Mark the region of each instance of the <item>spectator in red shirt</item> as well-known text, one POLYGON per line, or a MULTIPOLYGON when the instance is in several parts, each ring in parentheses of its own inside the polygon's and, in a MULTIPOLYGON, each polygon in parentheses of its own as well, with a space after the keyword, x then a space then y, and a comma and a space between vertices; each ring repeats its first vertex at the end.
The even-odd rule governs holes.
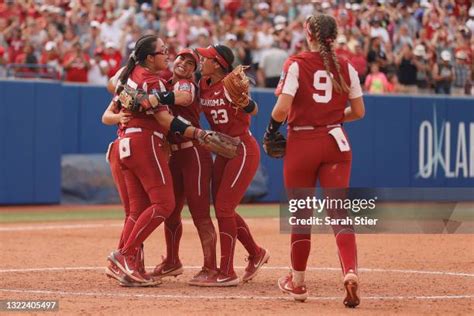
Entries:
POLYGON ((387 85, 387 92, 390 93, 397 93, 401 92, 401 88, 399 83, 397 75, 395 73, 391 73, 387 75, 388 84, 387 85))
MULTIPOLYGON (((470 0, 455 0, 455 4, 453 10, 454 15, 457 17, 463 16, 462 15, 462 14, 468 11, 470 6, 472 6, 472 1, 470 0)), ((448 6, 452 6, 451 2, 446 5, 448 6)))
POLYGON ((15 0, 6 0, 4 4, 0 6, 0 16, 9 19, 15 16, 20 17, 21 13, 20 4, 15 4, 15 0))
POLYGON ((66 76, 65 80, 73 82, 87 82, 87 76, 89 68, 90 68, 89 57, 83 50, 80 43, 75 43, 72 51, 71 51, 65 55, 63 64, 65 71, 66 76))
POLYGON ((42 68, 41 71, 44 77, 53 79, 60 80, 62 76, 61 58, 58 52, 56 42, 50 41, 46 43, 43 53, 42 52, 40 59, 40 64, 48 66, 47 68, 42 68))
POLYGON ((111 41, 110 41, 105 44, 105 49, 103 54, 102 55, 102 60, 106 61, 109 65, 109 69, 108 76, 109 78, 113 77, 115 73, 119 70, 121 66, 122 56, 117 47, 115 43, 111 41))
POLYGON ((426 33, 427 38, 432 38, 435 32, 442 27, 442 21, 444 20, 445 14, 442 10, 436 7, 433 7, 433 8, 426 11, 425 12, 423 16, 423 27, 426 31, 427 35, 426 33))
POLYGON ((336 55, 344 58, 348 60, 350 60, 352 56, 352 52, 349 49, 347 45, 347 39, 345 35, 342 34, 338 36, 336 40, 336 47, 335 51, 336 55))
POLYGON ((233 17, 236 16, 237 11, 242 7, 242 1, 240 0, 229 0, 224 2, 225 4, 225 8, 233 17))
POLYGON ((470 43, 471 37, 470 31, 465 27, 460 27, 457 32, 455 36, 456 40, 455 45, 455 53, 462 52, 464 52, 467 56, 466 60, 465 58, 465 63, 468 65, 472 65, 473 61, 473 54, 470 43))
MULTIPOLYGON (((347 36, 347 45, 340 37, 337 44, 339 55, 347 56, 358 72, 362 81, 368 73, 368 65, 376 61, 385 74, 398 71, 392 57, 407 43, 413 47, 422 44, 431 56, 426 66, 431 71, 443 50, 448 50, 453 58, 458 53, 467 54, 467 58, 461 60, 469 66, 473 64, 474 7, 471 0, 421 0, 391 1, 385 0, 353 1, 306 0, 302 1, 264 0, 247 1, 237 0, 212 1, 182 0, 123 0, 119 1, 79 0, 74 1, 56 0, 0 0, 0 44, 7 52, 3 58, 8 58, 6 64, 15 62, 27 42, 34 46, 36 56, 47 55, 44 44, 51 41, 56 43, 56 52, 61 56, 72 50, 76 40, 81 43, 84 52, 92 59, 97 48, 105 50, 107 41, 115 42, 117 51, 127 57, 140 34, 156 31, 164 37, 168 35, 166 43, 170 50, 170 59, 183 47, 204 47, 224 40, 226 34, 238 38, 234 48, 239 54, 236 63, 251 64, 253 59, 257 61, 261 48, 252 41, 261 32, 263 23, 274 28, 276 37, 270 36, 265 40, 289 44, 288 54, 293 54, 304 46, 296 46, 304 37, 305 32, 302 21, 313 12, 324 12, 337 17, 340 34, 347 36), (355 53, 354 41, 360 42, 366 54, 365 58, 355 53), (143 11, 133 20, 134 11, 139 8, 143 11)), ((112 75, 120 65, 119 54, 115 51, 105 53, 105 59, 99 59, 112 66, 108 75, 112 75)), ((98 69, 96 64, 90 74, 93 78, 98 69)))
POLYGON ((367 74, 367 59, 365 54, 360 43, 356 42, 354 46, 354 54, 353 52, 350 58, 350 62, 354 68, 357 72, 359 76, 361 83, 364 83, 366 74, 367 74))
POLYGON ((18 27, 13 27, 11 31, 11 36, 7 39, 8 45, 8 51, 9 63, 15 63, 15 61, 18 55, 22 53, 23 47, 25 43, 21 36, 21 29, 18 27))
POLYGON ((6 77, 6 72, 5 65, 7 64, 6 51, 4 47, 2 46, 0 46, 0 78, 2 78, 6 77))
POLYGON ((23 52, 16 56, 14 64, 26 64, 31 66, 26 66, 18 67, 15 75, 16 77, 29 78, 35 77, 35 73, 37 73, 38 68, 35 66, 39 63, 34 53, 34 49, 32 45, 27 42, 23 48, 23 52))
POLYGON ((346 31, 346 30, 350 30, 353 24, 352 18, 349 14, 347 10, 343 9, 338 11, 338 25, 339 29, 346 31))

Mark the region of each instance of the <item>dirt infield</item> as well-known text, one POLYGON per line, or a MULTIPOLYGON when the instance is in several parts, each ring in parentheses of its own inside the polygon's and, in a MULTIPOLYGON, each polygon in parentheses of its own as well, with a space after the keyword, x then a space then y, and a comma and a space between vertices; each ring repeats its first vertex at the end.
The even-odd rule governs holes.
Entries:
MULTIPOLYGON (((279 291, 276 286, 276 279, 289 271, 288 266, 289 235, 279 234, 279 220, 270 218, 254 218, 248 220, 260 244, 269 249, 271 256, 269 263, 253 281, 235 288, 217 289, 203 289, 186 286, 186 281, 199 269, 202 262, 199 242, 194 228, 190 220, 185 220, 184 231, 180 253, 183 263, 186 267, 184 275, 166 280, 160 287, 143 289, 122 288, 103 274, 106 256, 116 245, 122 222, 115 220, 1 224, 0 235, 2 253, 0 271, 0 300, 37 299, 59 299, 59 314, 158 314, 162 315, 213 314, 227 315, 268 314, 302 315, 311 314, 362 314, 366 315, 397 314, 472 314, 474 310, 474 235, 358 235, 362 303, 358 309, 346 310, 342 305, 343 291, 334 238, 330 235, 315 235, 310 259, 307 285, 310 291, 310 299, 305 303, 295 303, 279 291)), ((159 228, 146 243, 145 248, 147 267, 157 264, 164 253, 163 229, 159 228)), ((242 246, 237 246, 235 265, 243 268, 245 254, 242 246)))

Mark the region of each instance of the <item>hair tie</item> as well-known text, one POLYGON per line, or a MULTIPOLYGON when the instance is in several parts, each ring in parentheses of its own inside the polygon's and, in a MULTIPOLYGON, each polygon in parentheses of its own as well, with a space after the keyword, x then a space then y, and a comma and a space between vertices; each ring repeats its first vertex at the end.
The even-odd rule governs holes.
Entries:
POLYGON ((137 60, 136 53, 135 55, 135 51, 134 49, 130 55, 130 58, 134 61, 136 62, 137 60))
POLYGON ((334 43, 333 42, 334 40, 332 38, 328 38, 324 41, 328 44, 334 43))

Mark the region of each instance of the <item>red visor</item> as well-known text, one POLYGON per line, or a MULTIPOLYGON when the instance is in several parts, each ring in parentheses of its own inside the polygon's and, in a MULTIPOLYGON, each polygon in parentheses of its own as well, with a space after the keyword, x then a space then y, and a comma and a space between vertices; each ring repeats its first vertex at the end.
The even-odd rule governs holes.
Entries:
POLYGON ((197 68, 199 64, 199 58, 197 54, 196 54, 194 50, 190 49, 182 49, 182 50, 178 52, 177 57, 180 56, 184 55, 188 55, 192 56, 193 59, 195 63, 196 67, 197 68))
POLYGON ((229 69, 229 65, 225 59, 221 56, 213 46, 209 46, 208 48, 196 48, 197 53, 205 58, 216 59, 219 64, 226 69, 229 69))

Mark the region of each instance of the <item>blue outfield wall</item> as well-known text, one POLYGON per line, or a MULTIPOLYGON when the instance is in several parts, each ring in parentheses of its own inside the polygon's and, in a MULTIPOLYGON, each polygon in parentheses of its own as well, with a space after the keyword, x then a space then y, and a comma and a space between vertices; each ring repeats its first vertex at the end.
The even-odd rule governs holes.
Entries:
POLYGON ((60 175, 61 143, 62 99, 61 94, 62 88, 59 83, 0 81, 0 204, 29 204, 58 203, 60 198, 60 175))
MULTIPOLYGON (((353 161, 351 187, 474 187, 474 98, 390 96, 365 96, 366 116, 362 121, 345 124, 353 150, 353 161)), ((56 203, 60 202, 60 164, 61 154, 104 153, 109 142, 115 138, 116 127, 104 126, 101 122, 101 116, 111 98, 104 88, 95 86, 37 82, 0 81, 0 195, 0 204, 56 203)), ((251 132, 260 142, 276 99, 271 90, 257 89, 251 94, 259 104, 259 115, 252 118, 251 132)), ((269 178, 268 193, 261 201, 278 201, 283 190, 282 160, 269 159, 262 151, 261 163, 269 178)))

